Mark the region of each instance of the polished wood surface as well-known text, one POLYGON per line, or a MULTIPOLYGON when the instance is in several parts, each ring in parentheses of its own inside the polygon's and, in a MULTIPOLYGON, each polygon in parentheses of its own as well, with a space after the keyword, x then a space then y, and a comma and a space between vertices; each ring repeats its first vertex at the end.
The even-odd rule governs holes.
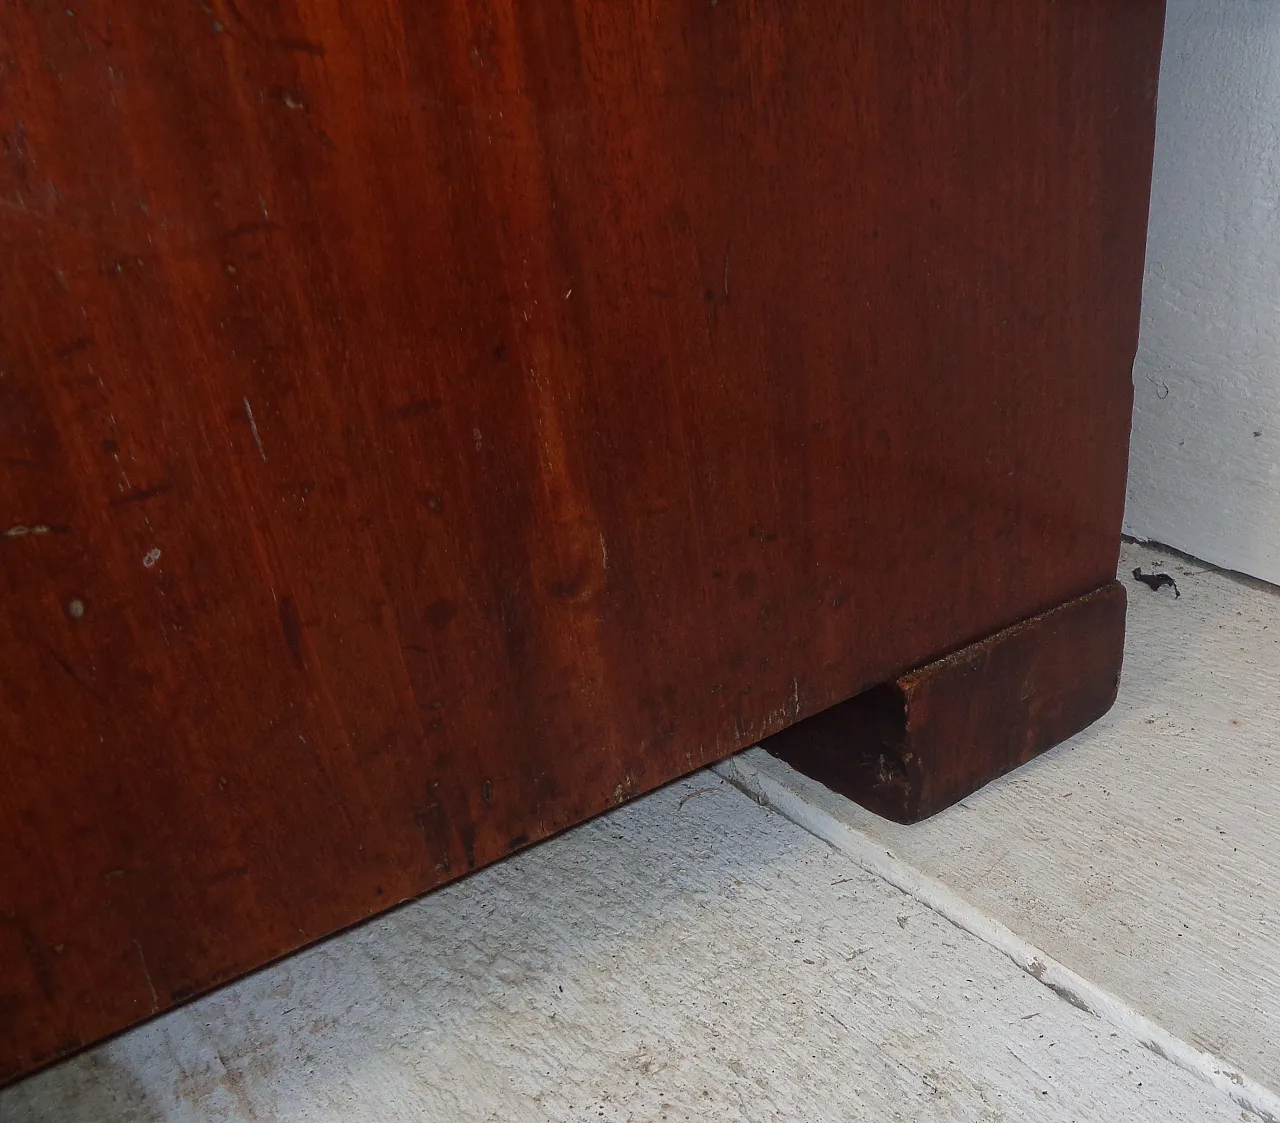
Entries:
POLYGON ((255 4, 240 0, 53 7, 20 0, 0 12, 0 810, 0 1079, 22 1072, 835 704, 899 671, 1097 586, 1114 575, 1122 503, 1162 16, 1159 0, 778 3, 601 4, 586 0, 255 4))

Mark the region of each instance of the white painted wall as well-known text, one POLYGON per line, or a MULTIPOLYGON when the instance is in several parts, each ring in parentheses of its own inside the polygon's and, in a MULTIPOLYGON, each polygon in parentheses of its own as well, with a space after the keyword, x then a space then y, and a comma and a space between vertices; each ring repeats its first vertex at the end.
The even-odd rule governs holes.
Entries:
POLYGON ((1170 0, 1162 71, 1141 340, 1135 366, 1135 404, 1126 523, 1127 533, 1172 545, 1207 560, 1280 583, 1280 3, 1275 0, 1170 0))

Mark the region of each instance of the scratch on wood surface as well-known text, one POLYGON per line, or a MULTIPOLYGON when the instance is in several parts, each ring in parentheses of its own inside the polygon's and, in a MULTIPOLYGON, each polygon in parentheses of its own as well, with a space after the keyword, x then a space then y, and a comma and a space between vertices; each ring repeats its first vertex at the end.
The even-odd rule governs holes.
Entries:
POLYGON ((96 690, 80 675, 72 665, 50 646, 46 644, 45 649, 67 676, 83 690, 103 706, 109 708, 110 704, 105 697, 96 690))
POLYGON ((246 395, 243 399, 244 408, 254 443, 263 461, 267 460, 261 438, 251 406, 246 395))
POLYGON ((47 216, 27 205, 20 200, 16 202, 8 199, 0 199, 0 205, 6 209, 17 213, 29 216, 40 221, 45 221, 47 216))
POLYGON ((149 989, 151 1001, 151 1010, 154 1014, 159 1009, 158 998, 149 970, 141 944, 135 936, 132 941, 137 951, 143 974, 149 989))

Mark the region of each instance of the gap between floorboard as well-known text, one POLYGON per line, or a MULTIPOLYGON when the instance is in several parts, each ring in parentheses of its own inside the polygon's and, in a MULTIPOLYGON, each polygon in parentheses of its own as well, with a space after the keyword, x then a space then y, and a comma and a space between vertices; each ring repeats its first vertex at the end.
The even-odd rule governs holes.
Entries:
POLYGON ((850 857, 864 870, 882 879, 963 930, 1003 953, 1017 966, 1071 1005, 1100 1019, 1133 1038, 1137 1043, 1229 1097, 1234 1103, 1268 1123, 1280 1123, 1280 1095, 1152 1021, 1108 991, 1075 972, 984 913, 943 884, 900 859, 876 840, 842 823, 804 796, 807 787, 822 787, 756 747, 713 766, 714 772, 749 796, 850 857))

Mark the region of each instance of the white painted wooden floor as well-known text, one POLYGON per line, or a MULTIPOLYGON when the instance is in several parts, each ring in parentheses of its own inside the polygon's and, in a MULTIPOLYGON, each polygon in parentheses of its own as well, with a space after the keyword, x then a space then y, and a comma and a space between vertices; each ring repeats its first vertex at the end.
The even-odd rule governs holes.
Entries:
POLYGON ((1129 650, 1118 707, 1092 730, 922 826, 893 828, 755 751, 677 784, 174 1012, 0 1093, 3 1123, 175 1120, 452 1121, 470 1120, 1247 1120, 1280 1118, 1280 823, 1277 673, 1280 668, 1280 594, 1132 546, 1121 567, 1163 565, 1179 579, 1181 600, 1130 583, 1129 650), (724 774, 787 812, 788 819, 747 797, 724 774))

